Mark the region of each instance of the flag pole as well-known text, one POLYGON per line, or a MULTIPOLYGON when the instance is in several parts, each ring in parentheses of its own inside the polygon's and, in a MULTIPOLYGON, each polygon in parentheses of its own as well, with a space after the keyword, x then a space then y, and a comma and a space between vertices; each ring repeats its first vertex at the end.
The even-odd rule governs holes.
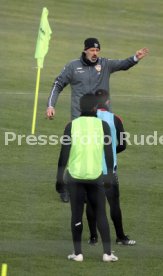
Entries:
POLYGON ((40 76, 41 68, 43 68, 44 59, 46 54, 47 54, 49 46, 49 41, 51 37, 52 32, 48 21, 48 10, 45 6, 42 11, 42 12, 39 29, 38 34, 37 42, 36 44, 35 57, 37 60, 37 66, 38 70, 37 71, 36 86, 34 103, 33 114, 32 124, 31 131, 32 134, 35 134, 36 118, 37 113, 38 97, 39 90, 40 76))
POLYGON ((40 75, 41 69, 42 68, 38 67, 37 74, 36 84, 35 97, 34 104, 33 113, 32 128, 31 132, 34 136, 35 133, 36 119, 37 110, 38 100, 39 85, 40 81, 40 75))
POLYGON ((7 276, 7 264, 3 263, 5 264, 2 264, 1 276, 7 276))

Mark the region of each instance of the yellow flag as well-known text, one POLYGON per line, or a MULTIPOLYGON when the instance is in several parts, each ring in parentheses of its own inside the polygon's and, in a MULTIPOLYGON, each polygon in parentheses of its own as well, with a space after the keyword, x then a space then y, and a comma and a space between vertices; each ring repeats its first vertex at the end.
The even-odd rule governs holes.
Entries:
POLYGON ((45 7, 44 6, 42 13, 39 30, 38 35, 38 36, 35 53, 35 57, 37 60, 37 64, 38 68, 43 68, 44 58, 48 51, 49 45, 49 41, 51 37, 52 32, 48 21, 48 9, 45 7))

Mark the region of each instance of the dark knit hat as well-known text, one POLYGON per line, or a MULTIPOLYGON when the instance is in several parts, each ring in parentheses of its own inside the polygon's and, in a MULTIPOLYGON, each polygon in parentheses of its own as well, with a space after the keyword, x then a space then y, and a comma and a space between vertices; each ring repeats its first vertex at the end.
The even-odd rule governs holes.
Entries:
POLYGON ((99 39, 93 38, 87 38, 84 42, 84 50, 86 50, 90 48, 96 48, 100 49, 100 44, 98 40, 99 39))

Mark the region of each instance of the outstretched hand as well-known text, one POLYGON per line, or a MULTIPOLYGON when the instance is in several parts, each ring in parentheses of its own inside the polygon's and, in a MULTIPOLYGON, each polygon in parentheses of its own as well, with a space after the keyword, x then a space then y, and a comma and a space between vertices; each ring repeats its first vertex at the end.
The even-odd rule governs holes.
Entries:
POLYGON ((143 48, 137 51, 136 52, 136 56, 138 60, 140 60, 146 56, 147 54, 148 56, 149 50, 148 48, 143 48))

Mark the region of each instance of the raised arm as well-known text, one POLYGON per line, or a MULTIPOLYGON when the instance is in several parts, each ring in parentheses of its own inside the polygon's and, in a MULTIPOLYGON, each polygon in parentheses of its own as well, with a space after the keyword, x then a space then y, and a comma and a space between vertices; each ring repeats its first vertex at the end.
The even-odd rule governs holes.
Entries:
POLYGON ((148 48, 143 48, 141 49, 137 51, 136 51, 135 55, 132 56, 126 59, 120 60, 121 59, 117 60, 108 59, 108 64, 110 72, 111 73, 122 70, 127 70, 132 67, 136 65, 139 61, 140 60, 146 56, 147 56, 149 52, 148 48))

